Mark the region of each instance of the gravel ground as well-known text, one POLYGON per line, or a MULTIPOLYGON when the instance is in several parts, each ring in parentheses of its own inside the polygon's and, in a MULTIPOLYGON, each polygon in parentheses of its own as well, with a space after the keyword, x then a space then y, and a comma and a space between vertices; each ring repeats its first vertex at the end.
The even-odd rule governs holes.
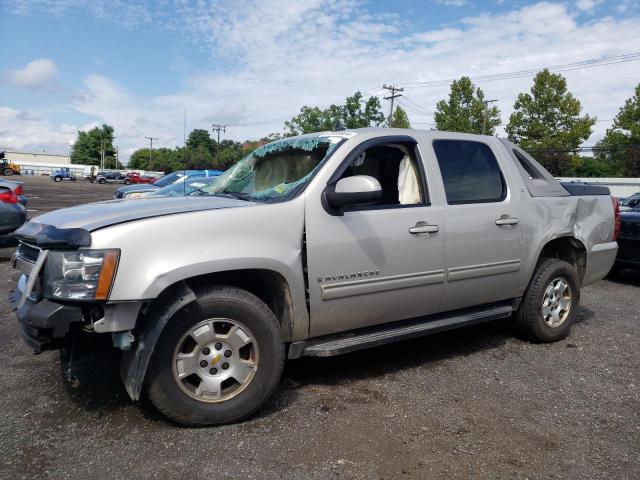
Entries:
MULTIPOLYGON (((637 352, 640 329, 640 273, 627 271, 613 281, 602 281, 583 290, 581 312, 569 338, 556 344, 536 345, 514 339, 507 322, 492 323, 329 359, 303 359, 289 362, 277 394, 257 416, 240 424, 208 429, 185 429, 167 422, 147 402, 131 403, 118 381, 115 363, 108 369, 89 363, 80 385, 66 386, 61 378, 58 356, 50 351, 34 357, 19 338, 18 327, 5 299, 13 283, 8 250, 0 250, 0 363, 5 366, 0 372, 0 478, 171 478, 187 476, 194 478, 320 479, 329 478, 623 478, 640 479, 640 359, 637 352)), ((67 205, 110 198, 116 186, 91 185, 81 182, 57 185, 40 178, 23 178, 31 207, 40 212, 67 205)))

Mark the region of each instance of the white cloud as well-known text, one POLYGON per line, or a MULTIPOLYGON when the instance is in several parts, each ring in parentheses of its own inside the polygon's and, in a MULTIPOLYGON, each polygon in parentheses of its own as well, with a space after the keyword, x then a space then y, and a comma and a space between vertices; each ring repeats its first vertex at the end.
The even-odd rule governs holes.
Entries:
POLYGON ((468 0, 433 0, 435 3, 446 6, 453 6, 457 7, 464 6, 468 4, 468 0))
MULTIPOLYGON (((534 69, 636 51, 640 18, 631 16, 624 19, 596 18, 587 23, 577 22, 576 11, 561 3, 542 2, 493 14, 479 14, 433 30, 415 31, 408 20, 400 16, 373 16, 356 0, 279 0, 219 0, 211 3, 201 0, 198 9, 183 1, 170 5, 171 16, 159 8, 153 23, 210 52, 214 69, 185 78, 183 89, 153 97, 133 95, 126 86, 104 76, 87 75, 70 103, 71 108, 96 123, 107 122, 114 125, 121 152, 129 152, 144 145, 144 135, 159 137, 158 146, 173 146, 182 142, 184 109, 187 113, 188 128, 210 128, 211 122, 230 124, 226 136, 238 140, 260 137, 282 128, 283 121, 299 111, 301 105, 326 105, 342 101, 356 90, 379 95, 383 83, 424 81, 534 69)), ((638 81, 638 62, 565 72, 569 87, 588 113, 603 119, 613 118, 638 81)), ((436 102, 448 94, 448 85, 425 88, 406 88, 404 95, 422 108, 407 108, 413 125, 428 129, 434 117, 421 114, 434 109, 436 102)), ((518 93, 530 89, 532 78, 520 78, 479 84, 490 98, 498 98, 505 123, 518 93)), ((37 144, 32 132, 27 143, 21 140, 23 128, 0 116, 0 145, 9 146, 8 137, 18 144, 37 144)), ((32 121, 31 132, 42 131, 44 141, 61 134, 59 128, 44 120, 32 121)), ((608 124, 597 123, 591 143, 602 136, 608 124)), ((44 112, 31 112, 46 119, 44 112)))
POLYGON ((58 72, 57 65, 50 59, 37 59, 28 63, 24 68, 11 70, 7 71, 7 77, 10 83, 20 87, 34 89, 50 89, 54 86, 54 82, 58 72))
POLYGON ((576 7, 580 10, 586 12, 588 12, 594 9, 594 7, 603 2, 603 0, 577 0, 575 3, 576 7))

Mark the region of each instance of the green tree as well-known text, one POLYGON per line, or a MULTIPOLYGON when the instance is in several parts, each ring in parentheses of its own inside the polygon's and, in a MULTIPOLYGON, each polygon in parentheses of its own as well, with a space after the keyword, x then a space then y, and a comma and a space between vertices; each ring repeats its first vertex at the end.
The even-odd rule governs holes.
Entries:
POLYGON ((582 108, 579 101, 568 91, 566 80, 561 74, 552 74, 545 68, 536 75, 530 93, 520 93, 514 105, 514 110, 506 127, 508 138, 530 152, 554 175, 564 175, 570 167, 571 162, 582 142, 589 138, 596 120, 588 115, 580 116, 582 108))
POLYGON ((325 109, 317 107, 302 106, 299 114, 285 122, 286 135, 290 136, 328 130, 331 130, 336 122, 340 121, 348 128, 358 128, 381 125, 385 120, 378 97, 371 97, 365 100, 361 92, 357 92, 353 95, 346 98, 343 105, 332 105, 325 109))
POLYGON ((211 137, 208 131, 203 129, 193 129, 190 133, 187 139, 186 144, 187 149, 192 150, 197 150, 201 147, 205 147, 212 156, 215 151, 215 141, 211 137))
POLYGON ((602 159, 587 157, 574 157, 571 161, 571 165, 567 173, 568 176, 577 177, 612 177, 617 175, 616 169, 610 162, 601 160, 602 159))
POLYGON ((114 128, 104 123, 101 127, 95 127, 87 131, 78 131, 78 136, 71 148, 71 162, 75 164, 94 165, 100 165, 102 145, 104 146, 105 157, 111 157, 111 164, 115 163, 115 158, 116 150, 113 145, 114 138, 114 128))
POLYGON ((596 157, 611 164, 617 175, 625 177, 640 177, 640 83, 636 86, 633 97, 627 100, 614 119, 612 127, 608 129, 604 138, 597 144, 596 157))
POLYGON ((411 128, 409 120, 406 112, 399 106, 397 106, 394 111, 389 124, 389 127, 394 128, 411 128))
POLYGON ((141 148, 134 151, 131 155, 128 162, 127 167, 133 170, 149 170, 150 158, 149 152, 149 148, 141 148))
POLYGON ((441 100, 436 106, 435 119, 437 130, 493 135, 496 127, 501 124, 499 108, 495 106, 490 106, 485 101, 485 95, 481 88, 475 86, 468 77, 464 76, 452 82, 448 100, 441 100))

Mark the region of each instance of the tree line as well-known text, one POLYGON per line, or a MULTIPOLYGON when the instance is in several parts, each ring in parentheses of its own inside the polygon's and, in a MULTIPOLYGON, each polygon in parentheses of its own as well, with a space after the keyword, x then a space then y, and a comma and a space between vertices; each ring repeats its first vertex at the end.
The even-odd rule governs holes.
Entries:
MULTIPOLYGON (((556 176, 611 177, 619 176, 634 177, 640 176, 640 84, 621 108, 603 139, 590 149, 594 156, 580 155, 586 149, 580 146, 590 137, 596 118, 583 113, 579 100, 568 90, 566 79, 545 69, 535 76, 530 92, 519 93, 505 129, 509 139, 526 150, 556 176)), ((398 128, 411 128, 406 111, 398 105, 386 119, 378 97, 365 98, 360 92, 356 92, 342 104, 321 108, 317 106, 303 106, 298 114, 284 123, 284 132, 271 134, 261 139, 242 143, 231 140, 215 141, 206 129, 194 129, 183 147, 136 150, 129 159, 128 168, 169 172, 178 169, 226 169, 259 146, 279 138, 333 129, 338 122, 347 128, 378 126, 398 128)), ((481 88, 474 85, 468 76, 452 81, 448 97, 437 102, 434 117, 436 130, 493 135, 502 122, 499 107, 490 104, 481 88)), ((107 124, 85 132, 78 132, 78 137, 72 148, 71 157, 73 163, 99 165, 100 151, 104 148, 108 166, 110 160, 116 165, 113 128, 107 124)))

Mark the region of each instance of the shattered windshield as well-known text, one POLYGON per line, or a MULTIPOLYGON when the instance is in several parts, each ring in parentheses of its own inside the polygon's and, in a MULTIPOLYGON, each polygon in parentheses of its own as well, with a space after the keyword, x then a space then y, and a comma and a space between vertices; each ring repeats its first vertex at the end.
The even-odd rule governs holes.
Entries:
POLYGON ((317 136, 315 137, 284 139, 260 147, 234 165, 219 177, 217 182, 203 188, 210 195, 227 195, 254 201, 271 202, 283 201, 294 196, 302 190, 311 179, 321 163, 331 155, 345 138, 337 136, 317 136))

